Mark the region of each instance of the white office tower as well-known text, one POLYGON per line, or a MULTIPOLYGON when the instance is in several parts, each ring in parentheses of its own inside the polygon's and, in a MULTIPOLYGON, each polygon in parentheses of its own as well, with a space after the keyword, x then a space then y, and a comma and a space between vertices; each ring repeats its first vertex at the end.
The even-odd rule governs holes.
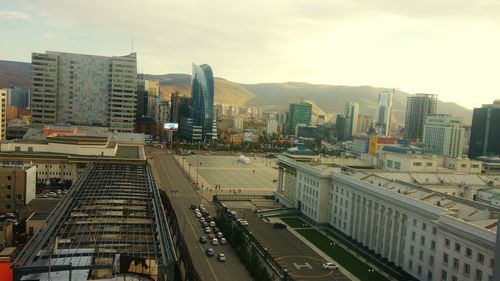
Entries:
POLYGON ((427 151, 436 154, 452 157, 461 157, 463 154, 464 138, 465 130, 460 119, 447 114, 436 114, 427 116, 426 122, 424 128, 423 142, 427 151))
POLYGON ((375 127, 378 128, 378 135, 385 136, 389 136, 390 132, 390 124, 391 112, 393 100, 393 92, 385 91, 379 92, 379 97, 376 110, 375 123, 375 127))

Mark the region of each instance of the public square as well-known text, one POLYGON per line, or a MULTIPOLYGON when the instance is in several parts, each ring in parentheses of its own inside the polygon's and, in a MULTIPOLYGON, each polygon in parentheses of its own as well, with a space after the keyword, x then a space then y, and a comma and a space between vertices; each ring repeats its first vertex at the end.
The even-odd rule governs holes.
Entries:
POLYGON ((204 191, 221 194, 256 194, 263 195, 272 194, 276 189, 276 182, 278 175, 276 164, 274 159, 259 157, 248 157, 251 163, 243 163, 239 161, 237 156, 201 155, 192 155, 190 156, 179 156, 178 160, 194 182, 199 182, 199 187, 203 186, 204 191), (197 178, 197 170, 199 174, 197 178))

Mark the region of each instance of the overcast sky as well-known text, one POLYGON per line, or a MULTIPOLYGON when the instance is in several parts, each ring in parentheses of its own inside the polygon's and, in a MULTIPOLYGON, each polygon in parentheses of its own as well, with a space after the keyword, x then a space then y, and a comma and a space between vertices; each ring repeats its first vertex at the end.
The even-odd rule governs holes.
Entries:
POLYGON ((458 103, 469 108, 477 107, 500 97, 500 0, 381 0, 262 0, 158 1, 92 0, 22 1, 0 0, 0 59, 30 62, 31 51, 42 52, 49 50, 104 55, 122 55, 131 52, 132 44, 138 55, 139 72, 155 74, 191 72, 191 62, 210 64, 216 76, 243 83, 276 82, 294 81, 340 85, 367 85, 395 88, 411 93, 421 92, 438 94, 440 99, 458 103))

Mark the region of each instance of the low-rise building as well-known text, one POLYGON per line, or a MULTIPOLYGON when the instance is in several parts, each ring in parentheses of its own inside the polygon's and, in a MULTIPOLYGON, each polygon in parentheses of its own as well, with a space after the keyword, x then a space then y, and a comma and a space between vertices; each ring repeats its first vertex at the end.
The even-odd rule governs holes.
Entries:
POLYGON ((360 245, 366 248, 420 280, 436 281, 441 280, 492 280, 497 222, 499 214, 498 208, 438 192, 416 185, 395 180, 391 180, 375 175, 353 171, 347 172, 323 164, 299 162, 280 154, 278 160, 279 169, 278 188, 275 196, 285 206, 298 208, 307 219, 315 223, 326 224, 350 237, 360 245))
POLYGON ((31 237, 40 231, 40 230, 44 224, 49 214, 47 213, 32 213, 26 221, 26 234, 30 237, 31 237))
POLYGON ((491 205, 496 207, 500 207, 500 189, 498 188, 489 188, 485 189, 482 189, 477 192, 477 196, 476 197, 477 201, 483 202, 491 205))
POLYGON ((478 174, 481 173, 482 166, 480 161, 473 160, 466 158, 454 158, 434 155, 420 154, 411 154, 395 153, 383 151, 379 155, 379 169, 387 171, 414 172, 462 172, 478 174))
POLYGON ((36 174, 37 170, 35 166, 25 166, 21 163, 5 161, 1 163, 0 170, 0 212, 17 212, 20 210, 35 198, 36 182, 36 174))

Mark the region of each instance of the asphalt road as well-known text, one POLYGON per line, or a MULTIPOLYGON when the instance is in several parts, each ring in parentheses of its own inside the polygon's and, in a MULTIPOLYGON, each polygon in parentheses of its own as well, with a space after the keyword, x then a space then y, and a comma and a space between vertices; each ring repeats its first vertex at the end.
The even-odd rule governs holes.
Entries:
MULTIPOLYGON (((194 215, 190 207, 191 204, 200 204, 200 198, 193 188, 191 184, 176 162, 173 155, 164 151, 153 150, 149 153, 154 158, 151 162, 161 189, 165 190, 170 198, 178 218, 180 227, 189 249, 195 267, 203 281, 207 281, 211 280, 220 281, 231 281, 236 280, 240 281, 253 280, 244 266, 239 260, 234 251, 229 244, 225 245, 212 246, 211 244, 201 244, 198 242, 199 236, 205 235, 199 221, 194 215), (224 253, 227 257, 227 262, 219 262, 215 257, 207 257, 205 253, 207 248, 214 248, 215 254, 224 253)), ((207 209, 211 215, 215 214, 215 206, 211 203, 207 202, 203 202, 207 209)))

